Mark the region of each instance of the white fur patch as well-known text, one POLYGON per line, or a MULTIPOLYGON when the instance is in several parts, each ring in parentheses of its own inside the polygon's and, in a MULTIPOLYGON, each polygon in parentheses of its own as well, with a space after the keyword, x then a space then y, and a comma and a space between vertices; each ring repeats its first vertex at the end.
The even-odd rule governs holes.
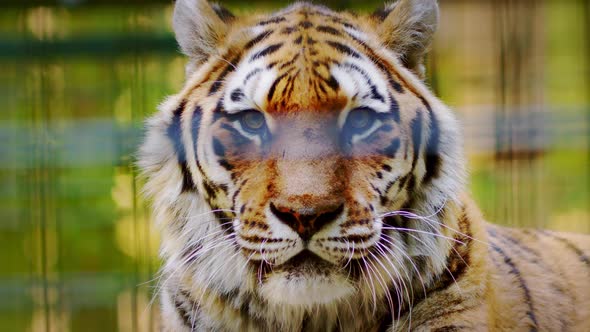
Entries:
POLYGON ((341 275, 309 275, 293 276, 286 272, 273 273, 261 287, 260 290, 261 295, 270 303, 276 305, 289 305, 310 307, 314 305, 331 303, 344 298, 352 294, 355 289, 345 277, 341 275))

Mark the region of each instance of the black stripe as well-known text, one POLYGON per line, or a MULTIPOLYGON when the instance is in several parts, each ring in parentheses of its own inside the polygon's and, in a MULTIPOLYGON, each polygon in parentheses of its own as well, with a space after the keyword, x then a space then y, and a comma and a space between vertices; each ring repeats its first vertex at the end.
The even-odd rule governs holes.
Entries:
POLYGON ((293 58, 287 62, 283 63, 279 68, 279 70, 281 70, 292 65, 295 61, 299 58, 300 54, 298 51, 293 58))
POLYGON ((537 331, 538 323, 535 314, 531 296, 530 291, 518 268, 509 256, 499 247, 495 245, 491 245, 492 249, 502 256, 504 263, 510 268, 509 273, 515 276, 515 277, 519 283, 519 287, 523 290, 524 300, 528 307, 526 314, 531 320, 534 325, 530 331, 537 331))
POLYGON ((377 91, 377 87, 374 85, 370 85, 371 89, 372 99, 380 100, 381 102, 385 102, 385 100, 383 96, 377 91))
POLYGON ((298 25, 304 29, 308 29, 314 26, 313 25, 310 21, 303 21, 298 25))
POLYGON ((385 7, 378 9, 371 14, 372 17, 379 21, 384 21, 395 7, 391 6, 387 6, 389 7, 385 7))
POLYGON ((372 98, 378 100, 385 103, 385 98, 377 91, 377 87, 373 84, 371 79, 369 75, 362 69, 356 65, 351 63, 345 63, 344 66, 354 70, 361 74, 371 88, 371 90, 372 98))
POLYGON ((552 233, 546 231, 542 232, 542 233, 555 239, 562 243, 569 249, 578 255, 579 258, 581 262, 582 262, 589 267, 590 267, 590 259, 581 249, 576 246, 570 241, 564 238, 558 236, 552 233))
POLYGON ((286 76, 287 76, 287 73, 285 73, 276 78, 272 85, 271 86, 268 93, 267 98, 268 101, 271 101, 273 97, 277 86, 282 79, 286 76))
POLYGON ((270 24, 282 22, 286 21, 286 18, 284 17, 274 17, 276 18, 267 19, 269 20, 262 21, 257 24, 260 26, 262 26, 270 24))
MULTIPOLYGON (((182 123, 181 117, 186 105, 186 101, 182 101, 178 108, 173 113, 172 123, 170 125, 167 129, 167 135, 170 140, 172 140, 178 163, 183 177, 182 192, 186 192, 194 190, 195 186, 188 167, 185 149, 182 140, 182 123)), ((194 113, 200 112, 198 106, 194 113)))
POLYGON ((327 79, 323 79, 326 84, 333 90, 335 91, 339 89, 339 84, 337 80, 336 80, 334 76, 330 75, 331 76, 327 79))
POLYGON ((397 177, 393 180, 392 180, 389 182, 387 184, 384 191, 387 195, 388 194, 392 187, 397 183, 400 178, 398 177, 397 177))
POLYGON ((192 132, 193 146, 196 163, 199 170, 203 175, 204 173, 201 167, 198 157, 198 140, 201 122, 202 115, 202 111, 201 107, 197 106, 194 111, 192 115, 191 132, 192 132))
POLYGON ((413 151, 412 172, 415 168, 418 160, 420 148, 422 143, 422 129, 423 125, 422 112, 419 110, 417 110, 417 115, 411 122, 411 130, 413 147, 413 151))
POLYGON ((213 138, 213 150, 214 154, 221 158, 225 157, 225 148, 219 139, 215 138, 213 138))
POLYGON ((189 294, 185 290, 180 290, 180 294, 176 293, 173 297, 173 299, 176 311, 182 320, 184 325, 188 327, 193 331, 194 322, 194 318, 192 316, 192 311, 199 309, 199 305, 192 301, 189 294), (186 306, 190 307, 190 312, 185 309, 185 305, 186 306), (181 301, 177 297, 182 297, 181 301))
POLYGON ((263 32, 255 37, 251 40, 244 46, 244 50, 248 50, 262 41, 269 37, 272 33, 272 31, 270 30, 266 30, 268 31, 263 32))
POLYGON ((255 75, 261 72, 263 70, 259 68, 256 68, 256 69, 247 74, 243 82, 243 85, 247 85, 245 84, 255 75))
POLYGON ((330 20, 335 23, 337 23, 342 25, 347 28, 353 29, 354 30, 358 30, 358 28, 353 25, 352 24, 345 21, 339 18, 335 17, 330 20))
POLYGON ((176 311, 178 315, 181 319, 184 325, 187 327, 191 328, 192 326, 192 319, 189 314, 184 308, 184 303, 183 303, 178 300, 174 300, 176 311))
POLYGON ((282 41, 281 43, 274 44, 269 46, 262 50, 254 54, 250 59, 250 61, 253 61, 257 59, 274 53, 280 49, 283 45, 282 41))
POLYGON ((382 59, 376 55, 375 51, 371 48, 364 42, 348 32, 345 33, 358 44, 366 50, 374 64, 376 64, 382 72, 386 76, 391 87, 399 93, 404 93, 404 89, 401 84, 394 79, 390 70, 382 63, 382 59))
POLYGON ((220 165, 221 166, 228 171, 230 171, 234 169, 234 166, 229 163, 226 159, 221 159, 217 161, 220 165))
POLYGON ((298 31, 298 28, 296 27, 288 27, 284 28, 281 32, 281 34, 285 34, 287 35, 292 33, 298 31))
POLYGON ((341 36, 341 32, 334 28, 333 27, 320 25, 321 26, 316 27, 317 31, 326 33, 337 36, 341 36))
MULTIPOLYGON (((525 245, 515 238, 509 235, 502 232, 498 233, 495 229, 489 227, 488 233, 491 237, 500 241, 510 248, 514 248, 511 251, 517 253, 524 252, 533 257, 534 258, 528 258, 527 260, 535 264, 544 263, 538 259, 541 258, 539 253, 531 248, 525 245), (513 247, 516 246, 517 248, 513 247)), ((545 264, 541 264, 546 268, 545 264)))
POLYGON ((270 63, 269 63, 266 68, 269 70, 275 67, 279 62, 280 61, 274 61, 270 63))
POLYGON ((345 45, 338 42, 330 41, 326 41, 326 43, 335 49, 340 52, 356 58, 361 58, 361 55, 357 52, 348 46, 345 45))
POLYGON ((381 153, 388 157, 393 158, 394 158, 401 145, 401 143, 400 139, 396 137, 396 138, 393 139, 391 143, 388 147, 381 151, 381 153))
POLYGON ((289 83, 289 87, 290 88, 286 89, 286 93, 284 94, 284 98, 283 102, 286 100, 290 100, 291 97, 294 90, 295 84, 295 79, 299 76, 300 70, 298 70, 292 75, 291 75, 289 83))
POLYGON ((218 4, 211 4, 211 6, 215 12, 218 16, 223 22, 228 23, 234 20, 235 16, 229 10, 224 7, 223 7, 218 4))
POLYGON ((331 88, 333 91, 337 91, 339 88, 339 84, 337 80, 331 75, 327 78, 323 77, 316 69, 312 69, 312 73, 318 78, 320 79, 320 82, 319 87, 323 93, 326 93, 325 89, 323 86, 324 84, 331 88))
POLYGON ((391 95, 389 96, 390 102, 389 113, 391 114, 393 118, 396 123, 400 123, 401 119, 400 116, 399 104, 395 98, 391 95))
MULTIPOLYGON (((232 210, 235 210, 237 196, 239 195, 243 187, 243 185, 236 190, 232 196, 232 210)), ((239 212, 242 214, 245 212, 241 211, 239 212)))
POLYGON ((227 75, 235 69, 235 64, 237 64, 242 56, 237 56, 233 58, 220 74, 213 82, 209 91, 209 96, 210 96, 217 92, 222 85, 224 80, 227 75))
POLYGON ((439 150, 440 138, 440 129, 438 121, 428 102, 423 97, 419 97, 427 108, 430 119, 430 129, 429 136, 426 147, 425 165, 426 173, 424 177, 423 183, 427 184, 439 177, 442 165, 442 161, 439 150))
POLYGON ((375 64, 380 68, 383 73, 387 76, 389 84, 393 87, 396 92, 400 93, 404 93, 404 90, 400 83, 398 82, 394 79, 392 74, 388 69, 382 62, 380 59, 372 57, 374 58, 372 58, 375 64))

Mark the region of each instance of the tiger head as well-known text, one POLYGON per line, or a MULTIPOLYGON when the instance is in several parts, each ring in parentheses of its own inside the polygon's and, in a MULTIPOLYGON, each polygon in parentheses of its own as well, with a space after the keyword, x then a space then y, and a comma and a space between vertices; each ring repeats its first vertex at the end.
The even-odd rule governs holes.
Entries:
POLYGON ((460 134, 453 114, 425 87, 423 62, 438 21, 438 8, 435 0, 400 0, 368 16, 336 12, 321 6, 301 2, 270 15, 237 17, 221 7, 199 0, 177 0, 173 23, 179 45, 189 59, 184 90, 161 105, 161 111, 149 121, 147 136, 140 153, 140 165, 147 177, 146 192, 154 200, 155 216, 162 228, 162 255, 165 261, 164 272, 175 288, 198 294, 231 294, 273 305, 312 307, 359 299, 384 297, 393 285, 401 292, 418 278, 426 284, 444 268, 449 244, 444 216, 454 213, 452 208, 463 188, 464 169, 460 134))

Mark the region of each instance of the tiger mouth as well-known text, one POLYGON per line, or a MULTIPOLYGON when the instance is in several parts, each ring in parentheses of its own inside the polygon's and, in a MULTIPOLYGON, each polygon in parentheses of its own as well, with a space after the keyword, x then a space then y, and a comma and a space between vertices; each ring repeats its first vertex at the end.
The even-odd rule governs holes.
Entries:
POLYGON ((307 275, 312 274, 323 274, 332 269, 334 265, 326 260, 320 257, 314 253, 306 249, 305 249, 282 264, 275 267, 275 270, 281 270, 290 272, 291 274, 298 273, 307 275))

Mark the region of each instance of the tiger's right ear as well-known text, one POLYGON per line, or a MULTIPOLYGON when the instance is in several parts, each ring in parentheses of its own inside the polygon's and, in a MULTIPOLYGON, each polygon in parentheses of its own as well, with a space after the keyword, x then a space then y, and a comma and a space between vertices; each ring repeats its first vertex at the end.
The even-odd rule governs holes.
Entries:
POLYGON ((418 75, 419 77, 424 78, 424 59, 430 47, 433 36, 437 28, 439 19, 439 11, 437 0, 397 0, 372 14, 373 19, 377 21, 377 31, 384 45, 388 47, 399 55, 404 65, 418 75))
POLYGON ((211 5, 205 0, 176 0, 173 19, 173 26, 177 41, 183 53, 190 58, 190 62, 187 68, 187 74, 193 71, 196 66, 202 63, 211 55, 216 54, 218 45, 223 41, 229 29, 231 23, 235 18, 233 14, 226 9, 218 5, 211 5))

